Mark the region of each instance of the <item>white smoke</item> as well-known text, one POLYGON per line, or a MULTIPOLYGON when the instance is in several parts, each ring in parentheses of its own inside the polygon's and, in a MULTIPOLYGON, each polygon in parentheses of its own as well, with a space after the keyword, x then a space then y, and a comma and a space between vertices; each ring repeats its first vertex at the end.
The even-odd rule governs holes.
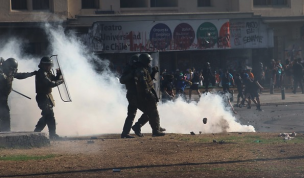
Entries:
MULTIPOLYGON (((71 103, 62 102, 56 88, 53 89, 53 94, 56 101, 56 105, 54 109, 57 126, 57 133, 64 136, 79 135, 86 135, 106 133, 121 133, 127 113, 127 101, 125 97, 125 91, 123 87, 118 81, 114 74, 106 70, 99 74, 94 69, 91 61, 100 61, 97 57, 85 49, 81 42, 74 37, 67 37, 61 27, 55 28, 48 27, 46 31, 51 42, 52 54, 57 54, 60 61, 61 68, 64 73, 72 99, 71 103)), ((168 133, 188 133, 191 131, 207 133, 226 132, 255 132, 253 126, 244 126, 237 122, 235 117, 225 108, 221 97, 214 94, 203 95, 198 103, 187 103, 180 100, 164 104, 160 104, 158 108, 161 120, 161 126, 166 128, 168 133), (204 117, 208 118, 208 122, 205 126, 202 121, 204 117)), ((35 84, 34 77, 23 80, 14 80, 13 88, 31 97, 32 101, 27 99, 14 93, 10 94, 10 103, 13 131, 32 131, 41 115, 35 100, 35 84)), ((5 58, 14 57, 19 61, 19 72, 30 72, 34 70, 38 70, 38 65, 40 58, 24 57, 21 49, 20 40, 15 40, 9 39, 10 43, 4 45, 0 52, 1 56, 5 58)), ((143 128, 143 132, 152 132, 148 123, 143 128)), ((108 61, 103 61, 104 66, 108 66, 108 61)), ((138 111, 137 115, 140 116, 142 112, 138 111)), ((43 132, 48 131, 47 126, 43 132)))

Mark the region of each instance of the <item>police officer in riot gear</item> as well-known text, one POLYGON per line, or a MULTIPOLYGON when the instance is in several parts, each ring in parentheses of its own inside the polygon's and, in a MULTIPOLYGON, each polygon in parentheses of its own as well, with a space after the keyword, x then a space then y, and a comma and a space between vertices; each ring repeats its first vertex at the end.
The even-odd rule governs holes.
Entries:
MULTIPOLYGON (((135 80, 135 71, 138 64, 139 58, 139 54, 136 54, 131 57, 129 62, 124 70, 123 74, 120 78, 120 82, 121 84, 125 84, 127 91, 126 97, 128 101, 128 110, 127 117, 124 124, 123 129, 121 136, 121 138, 133 138, 135 137, 129 135, 134 119, 135 118, 138 107, 137 100, 137 92, 135 80)), ((144 122, 145 123, 141 123, 141 125, 145 124, 148 120, 147 115, 143 114, 140 120, 144 122)), ((138 128, 135 133, 137 135, 140 137, 144 136, 141 132, 140 127, 138 131, 138 128)))
POLYGON ((36 71, 29 73, 17 73, 18 67, 18 63, 16 59, 12 58, 7 58, 9 59, 5 60, 4 61, 2 57, 0 63, 3 65, 0 65, 0 132, 4 132, 10 131, 10 110, 8 106, 8 97, 10 93, 12 90, 12 83, 14 78, 20 79, 24 79, 32 76, 36 74, 36 71))
POLYGON ((52 74, 51 69, 53 66, 53 61, 48 57, 43 57, 40 62, 41 63, 37 66, 40 68, 37 73, 35 81, 36 85, 36 100, 39 107, 42 111, 41 113, 42 117, 39 120, 34 131, 37 132, 41 132, 47 124, 49 131, 49 135, 50 139, 57 139, 61 138, 56 134, 56 126, 53 108, 55 104, 52 94, 52 88, 57 86, 63 83, 61 72, 58 68, 56 76, 52 74))
MULTIPOLYGON (((148 53, 144 53, 139 56, 139 66, 137 67, 136 74, 136 83, 138 103, 138 107, 142 112, 148 116, 150 125, 151 125, 152 131, 152 136, 164 136, 165 134, 160 129, 160 120, 157 108, 157 102, 159 101, 156 92, 153 87, 153 81, 154 75, 158 72, 158 68, 152 68, 152 73, 150 73, 148 69, 152 66, 151 65, 152 58, 148 53)), ((138 122, 141 122, 141 118, 140 118, 138 122)))

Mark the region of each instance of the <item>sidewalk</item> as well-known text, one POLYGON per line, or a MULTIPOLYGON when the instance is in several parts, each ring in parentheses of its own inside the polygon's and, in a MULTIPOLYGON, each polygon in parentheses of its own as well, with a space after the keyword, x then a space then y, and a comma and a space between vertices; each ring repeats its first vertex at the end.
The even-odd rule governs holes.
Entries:
MULTIPOLYGON (((304 94, 301 93, 300 89, 298 89, 296 94, 293 94, 291 89, 286 89, 285 92, 285 98, 286 99, 282 100, 281 90, 279 89, 275 89, 274 94, 270 94, 270 93, 269 89, 266 89, 262 91, 262 94, 260 94, 260 98, 261 104, 262 106, 269 105, 277 105, 304 104, 304 94)), ((232 89, 234 90, 234 93, 233 104, 236 104, 237 100, 237 94, 238 94, 236 89, 232 89)), ((195 91, 192 91, 192 100, 198 100, 198 96, 195 91)), ((222 88, 213 88, 216 90, 222 90, 222 88)), ((187 97, 188 99, 188 91, 186 91, 187 97)), ((204 91, 202 88, 200 91, 204 91)))

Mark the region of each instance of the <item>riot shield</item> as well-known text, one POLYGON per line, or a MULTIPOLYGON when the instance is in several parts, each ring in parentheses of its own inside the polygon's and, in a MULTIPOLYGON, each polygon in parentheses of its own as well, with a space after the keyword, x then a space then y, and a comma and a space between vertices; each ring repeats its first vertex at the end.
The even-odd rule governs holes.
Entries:
MULTIPOLYGON (((55 70, 56 69, 60 69, 62 76, 63 81, 64 81, 61 85, 57 86, 60 96, 62 100, 62 101, 67 102, 72 102, 70 94, 68 88, 66 78, 65 79, 63 71, 60 67, 59 61, 58 59, 58 55, 53 55, 50 57, 53 61, 55 70)), ((54 76, 55 74, 55 73, 53 69, 52 69, 54 76)))

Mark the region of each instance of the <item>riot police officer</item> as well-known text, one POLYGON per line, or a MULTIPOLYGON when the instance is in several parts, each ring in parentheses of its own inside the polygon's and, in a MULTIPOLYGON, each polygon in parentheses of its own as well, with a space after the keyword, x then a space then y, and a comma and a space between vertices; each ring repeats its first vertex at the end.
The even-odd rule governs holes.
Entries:
POLYGON ((36 86, 36 99, 38 106, 42 111, 41 113, 42 117, 39 120, 34 131, 37 132, 41 132, 47 124, 49 131, 49 135, 50 139, 60 139, 60 138, 56 133, 56 126, 53 108, 55 104, 52 94, 52 88, 57 86, 63 83, 61 72, 58 68, 56 76, 52 74, 51 69, 53 66, 53 60, 48 57, 43 57, 40 62, 41 63, 37 66, 40 68, 37 73, 36 76, 35 80, 36 86))
MULTIPOLYGON (((128 110, 127 117, 124 124, 123 129, 121 136, 121 138, 133 138, 135 137, 129 135, 134 119, 135 118, 138 107, 137 98, 137 92, 135 80, 135 74, 136 68, 138 64, 139 58, 139 54, 136 54, 131 57, 129 62, 125 68, 121 77, 120 78, 120 82, 121 84, 125 84, 127 91, 126 97, 128 101, 128 110)), ((140 121, 144 123, 139 123, 139 125, 144 125, 149 120, 145 114, 142 114, 140 121)), ((137 128, 135 126, 135 134, 140 137, 144 136, 143 135, 140 128, 141 127, 137 128)))
POLYGON ((1 60, 0 73, 0 132, 9 131, 10 131, 10 111, 7 101, 8 103, 8 97, 10 93, 12 90, 12 83, 14 78, 20 79, 24 79, 32 76, 35 75, 36 71, 29 73, 17 73, 18 67, 18 63, 16 59, 12 58, 8 58, 7 60, 1 60))
MULTIPOLYGON (((159 114, 157 108, 157 102, 159 101, 156 92, 153 87, 153 81, 154 75, 158 72, 157 68, 153 68, 152 71, 152 75, 149 71, 150 66, 151 67, 152 58, 149 54, 145 53, 144 53, 139 56, 139 64, 136 71, 136 84, 138 103, 138 107, 142 112, 148 116, 150 125, 151 125, 152 131, 152 136, 164 136, 165 134, 160 129, 160 121, 159 114)), ((141 118, 140 117, 139 122, 141 122, 141 118)))

